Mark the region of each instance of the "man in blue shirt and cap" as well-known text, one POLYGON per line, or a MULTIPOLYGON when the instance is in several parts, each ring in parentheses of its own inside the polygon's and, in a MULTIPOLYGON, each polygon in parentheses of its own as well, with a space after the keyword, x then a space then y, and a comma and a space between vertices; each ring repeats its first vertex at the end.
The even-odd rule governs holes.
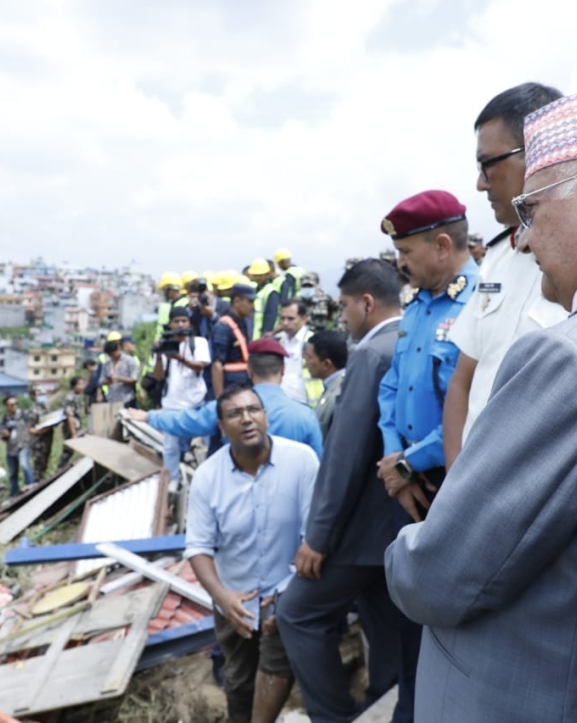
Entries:
MULTIPOLYGON (((400 324, 391 367, 382 379, 379 390, 380 428, 383 436, 384 456, 379 465, 379 474, 393 503, 393 517, 397 532, 405 525, 424 517, 432 496, 445 477, 442 429, 443 404, 449 381, 455 369, 459 350, 448 338, 451 326, 474 291, 478 267, 469 254, 466 209, 453 195, 444 191, 433 190, 418 194, 399 203, 382 221, 382 231, 391 236, 399 256, 399 269, 409 280, 414 292, 400 324)), ((404 617, 401 628, 402 670, 399 676, 399 701, 393 719, 393 723, 413 723, 414 685, 420 641, 421 628, 404 617)))

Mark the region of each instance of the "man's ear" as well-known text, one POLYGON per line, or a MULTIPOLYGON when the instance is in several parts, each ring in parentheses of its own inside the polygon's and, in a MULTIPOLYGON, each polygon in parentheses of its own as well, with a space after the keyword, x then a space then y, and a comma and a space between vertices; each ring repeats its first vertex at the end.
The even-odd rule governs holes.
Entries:
POLYGON ((444 259, 451 253, 454 248, 454 244, 452 238, 448 234, 444 233, 439 233, 435 239, 434 243, 438 251, 439 257, 444 259))

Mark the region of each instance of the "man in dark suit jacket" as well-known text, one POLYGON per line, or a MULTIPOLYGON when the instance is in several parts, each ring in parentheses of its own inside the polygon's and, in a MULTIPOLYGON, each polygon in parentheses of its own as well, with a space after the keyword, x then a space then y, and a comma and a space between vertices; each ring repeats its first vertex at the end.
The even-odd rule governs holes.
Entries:
POLYGON ((340 280, 342 317, 357 345, 347 364, 345 379, 336 407, 314 491, 304 541, 295 558, 297 573, 280 599, 277 618, 283 642, 303 695, 307 711, 313 723, 351 722, 358 713, 339 654, 339 625, 352 603, 356 602, 362 626, 369 643, 367 703, 371 703, 385 693, 396 681, 399 651, 398 614, 386 592, 382 562, 382 550, 393 538, 391 503, 377 474, 377 463, 384 452, 379 431, 377 395, 380 380, 389 367, 395 344, 400 313, 398 303, 399 287, 395 271, 387 264, 375 259, 365 259, 348 270, 340 280))
POLYGON ((323 330, 314 334, 307 342, 303 354, 306 367, 313 378, 322 380, 324 391, 315 408, 315 412, 322 431, 323 439, 325 439, 331 426, 336 402, 341 392, 348 355, 347 340, 338 330, 323 330))

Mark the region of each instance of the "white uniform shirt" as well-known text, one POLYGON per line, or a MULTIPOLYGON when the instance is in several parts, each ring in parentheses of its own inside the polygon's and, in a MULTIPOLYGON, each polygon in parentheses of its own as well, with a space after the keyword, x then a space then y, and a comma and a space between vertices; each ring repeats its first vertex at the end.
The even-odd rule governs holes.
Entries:
POLYGON ((282 390, 292 399, 305 404, 307 403, 307 397, 305 385, 303 377, 303 350, 306 339, 309 333, 309 328, 305 324, 291 339, 286 332, 282 332, 279 337, 279 341, 289 355, 285 360, 285 369, 281 385, 282 390))
MULTIPOLYGON (((183 410, 200 405, 204 400, 207 390, 202 371, 198 372, 186 366, 181 362, 173 358, 170 361, 166 392, 162 398, 162 409, 183 410)), ((201 337, 194 337, 194 356, 191 352, 188 338, 180 343, 179 353, 187 360, 192 361, 210 363, 211 359, 210 352, 207 340, 201 337)), ((163 355, 163 367, 166 373, 168 358, 163 355)))
POLYGON ((476 418, 487 403, 497 371, 506 353, 514 341, 530 331, 548 327, 565 319, 568 313, 559 305, 549 302, 542 296, 541 289, 542 274, 532 253, 524 254, 513 249, 508 238, 489 248, 481 265, 476 290, 449 332, 449 340, 455 343, 463 353, 477 361, 469 396, 468 413, 463 433, 463 444, 476 418))

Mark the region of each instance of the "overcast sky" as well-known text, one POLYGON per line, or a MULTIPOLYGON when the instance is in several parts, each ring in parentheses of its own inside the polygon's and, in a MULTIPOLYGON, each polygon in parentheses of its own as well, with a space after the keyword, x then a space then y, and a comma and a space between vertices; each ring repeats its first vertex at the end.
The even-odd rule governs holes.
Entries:
POLYGON ((531 3, 509 0, 0 0, 0 236, 3 260, 26 261, 36 254, 59 263, 117 266, 130 263, 157 276, 164 270, 240 268, 257 256, 272 256, 277 246, 288 246, 298 264, 332 278, 346 257, 376 254, 391 242, 379 232, 381 217, 403 198, 431 187, 449 190, 467 205, 471 229, 489 238, 499 231, 485 197, 476 191, 474 118, 493 94, 530 79, 559 87, 566 95, 577 92, 575 26, 566 0, 531 3))

